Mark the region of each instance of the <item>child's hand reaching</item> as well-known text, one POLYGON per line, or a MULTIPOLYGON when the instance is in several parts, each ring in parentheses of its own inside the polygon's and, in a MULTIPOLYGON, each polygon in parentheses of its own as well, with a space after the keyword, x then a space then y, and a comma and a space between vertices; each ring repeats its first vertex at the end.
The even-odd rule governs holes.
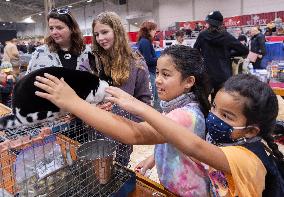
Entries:
POLYGON ((38 92, 40 91, 35 92, 36 95, 43 98, 47 99, 63 110, 70 111, 69 108, 73 106, 80 97, 78 97, 75 91, 65 82, 63 78, 60 79, 60 80, 56 77, 52 75, 46 73, 45 72, 44 77, 37 76, 36 79, 37 81, 34 82, 34 85, 39 88, 47 92, 38 92))
POLYGON ((140 101, 124 91, 119 88, 118 88, 111 86, 112 87, 107 87, 105 91, 110 94, 112 95, 112 97, 108 97, 105 99, 118 105, 125 110, 136 115, 138 115, 146 109, 144 108, 149 106, 148 105, 140 101))
POLYGON ((135 168, 135 171, 147 177, 149 176, 148 170, 151 170, 154 166, 155 164, 154 155, 152 155, 150 156, 144 160, 139 163, 135 168))
POLYGON ((96 105, 96 106, 100 108, 101 109, 108 111, 111 111, 113 107, 112 103, 110 102, 102 102, 96 105))

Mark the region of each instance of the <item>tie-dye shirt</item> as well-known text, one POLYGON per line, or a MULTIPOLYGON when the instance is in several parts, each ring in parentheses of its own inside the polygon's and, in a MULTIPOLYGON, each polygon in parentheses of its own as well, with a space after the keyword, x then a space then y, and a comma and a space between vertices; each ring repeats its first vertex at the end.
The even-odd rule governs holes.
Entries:
MULTIPOLYGON (((163 144, 159 144, 155 146, 155 161, 160 182, 168 189, 172 192, 181 196, 188 197, 195 196, 208 196, 209 188, 209 180, 206 171, 201 163, 187 156, 170 144, 165 143, 163 144)), ((188 132, 193 132, 197 135, 203 139, 205 138, 205 122, 203 114, 199 108, 199 104, 195 101, 195 97, 192 92, 188 94, 185 94, 168 103, 170 107, 175 109, 170 110, 166 109, 166 116, 177 122, 182 125, 188 128, 188 132)), ((162 109, 165 109, 161 103, 162 109)), ((178 133, 178 130, 174 132, 178 133)))

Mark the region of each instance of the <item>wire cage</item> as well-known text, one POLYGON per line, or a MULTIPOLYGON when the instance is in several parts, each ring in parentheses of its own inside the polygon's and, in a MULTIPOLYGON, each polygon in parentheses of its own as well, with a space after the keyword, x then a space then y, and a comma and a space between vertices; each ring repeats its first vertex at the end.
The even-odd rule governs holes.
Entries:
POLYGON ((272 61, 268 66, 267 68, 269 81, 273 83, 283 83, 284 81, 284 61, 272 61))
POLYGON ((0 136, 0 197, 5 196, 10 196, 31 197, 38 196, 42 197, 49 196, 53 197, 64 196, 68 197, 73 196, 87 197, 92 196, 127 196, 130 192, 134 190, 136 182, 135 173, 122 165, 118 162, 114 162, 117 155, 117 143, 110 139, 98 139, 96 131, 78 119, 67 116, 56 120, 30 126, 1 131, 0 136), (100 153, 93 151, 100 150, 100 153))

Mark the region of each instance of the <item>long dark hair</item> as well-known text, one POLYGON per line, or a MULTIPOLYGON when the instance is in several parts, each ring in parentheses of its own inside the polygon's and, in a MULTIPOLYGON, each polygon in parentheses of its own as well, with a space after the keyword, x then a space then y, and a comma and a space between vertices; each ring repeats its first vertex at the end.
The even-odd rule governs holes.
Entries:
POLYGON ((225 82, 223 89, 220 91, 224 91, 236 97, 236 93, 244 98, 244 104, 243 113, 247 120, 246 126, 253 125, 257 125, 260 130, 258 136, 262 137, 262 139, 266 141, 273 154, 280 162, 282 167, 284 168, 284 163, 283 154, 279 150, 277 145, 274 141, 272 135, 271 135, 275 127, 276 123, 276 118, 278 114, 278 101, 276 96, 273 91, 269 85, 265 83, 260 81, 257 77, 251 75, 245 74, 241 74, 232 77, 225 82))
POLYGON ((213 32, 211 33, 216 32, 221 33, 226 32, 225 26, 222 25, 218 26, 213 26, 209 24, 209 26, 207 30, 210 32, 213 32))
POLYGON ((138 39, 137 39, 138 41, 143 37, 151 41, 151 42, 153 41, 153 37, 150 34, 151 30, 156 30, 157 28, 157 24, 153 22, 149 21, 145 21, 141 24, 138 34, 138 39))
MULTIPOLYGON (((78 24, 70 12, 69 12, 65 14, 60 14, 55 11, 51 11, 48 15, 47 18, 47 22, 49 22, 50 18, 57 19, 61 21, 66 24, 69 28, 71 32, 71 46, 73 46, 69 49, 72 54, 79 55, 85 50, 85 46, 84 44, 83 37, 78 24)), ((60 50, 60 46, 55 42, 51 36, 49 36, 45 38, 45 42, 48 46, 50 51, 53 52, 57 52, 60 50)))
POLYGON ((192 88, 191 91, 196 95, 199 102, 201 106, 201 111, 203 112, 204 116, 207 116, 208 112, 209 112, 210 106, 208 99, 209 91, 208 82, 208 78, 206 70, 201 56, 199 51, 190 47, 181 45, 174 45, 167 48, 162 52, 161 56, 167 55, 171 57, 175 65, 176 65, 176 69, 181 73, 182 77, 182 79, 184 79, 190 76, 194 76, 195 78, 195 83, 192 88))

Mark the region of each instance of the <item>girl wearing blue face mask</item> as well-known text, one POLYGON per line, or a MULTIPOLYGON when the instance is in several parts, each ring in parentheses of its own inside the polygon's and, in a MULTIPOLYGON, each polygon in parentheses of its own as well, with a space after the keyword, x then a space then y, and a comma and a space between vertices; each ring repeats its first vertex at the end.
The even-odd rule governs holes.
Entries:
MULTIPOLYGON (((38 93, 36 94, 48 99, 60 107, 68 111, 77 116, 103 133, 126 144, 156 144, 154 154, 153 162, 155 162, 160 182, 168 189, 177 195, 186 197, 197 196, 209 196, 209 190, 210 182, 204 167, 200 162, 184 154, 171 144, 151 126, 146 122, 137 123, 130 121, 93 107, 87 103, 78 98, 66 83, 48 75, 48 79, 38 78, 38 80, 44 84, 35 84, 50 93, 38 93)), ((156 80, 157 90, 159 97, 162 101, 161 106, 165 116, 186 128, 187 132, 192 132, 196 135, 198 139, 205 139, 205 117, 209 111, 208 95, 205 90, 207 89, 206 74, 200 54, 198 50, 185 46, 174 45, 164 50, 161 56, 158 60, 156 71, 156 80)), ((124 92, 112 87, 108 92, 115 95, 117 91, 125 96, 126 102, 133 104, 138 102, 135 99, 124 92), (131 102, 127 98, 132 100, 131 102)), ((179 131, 175 130, 177 136, 179 131)), ((113 97, 108 100, 112 101, 113 97)))
POLYGON ((260 81, 255 77, 251 75, 236 75, 231 78, 225 83, 223 88, 217 93, 211 111, 206 119, 207 132, 207 142, 189 132, 185 128, 166 117, 162 116, 156 111, 117 89, 113 89, 109 92, 114 96, 111 100, 129 111, 142 117, 165 138, 168 142, 172 144, 187 155, 200 161, 206 164, 211 183, 210 191, 213 196, 237 196, 241 197, 256 196, 284 196, 284 186, 283 173, 284 165, 283 154, 279 151, 270 134, 275 124, 278 111, 278 104, 276 96, 268 85, 260 81), (264 140, 269 147, 263 144, 264 140), (269 157, 266 150, 270 152, 269 157))

